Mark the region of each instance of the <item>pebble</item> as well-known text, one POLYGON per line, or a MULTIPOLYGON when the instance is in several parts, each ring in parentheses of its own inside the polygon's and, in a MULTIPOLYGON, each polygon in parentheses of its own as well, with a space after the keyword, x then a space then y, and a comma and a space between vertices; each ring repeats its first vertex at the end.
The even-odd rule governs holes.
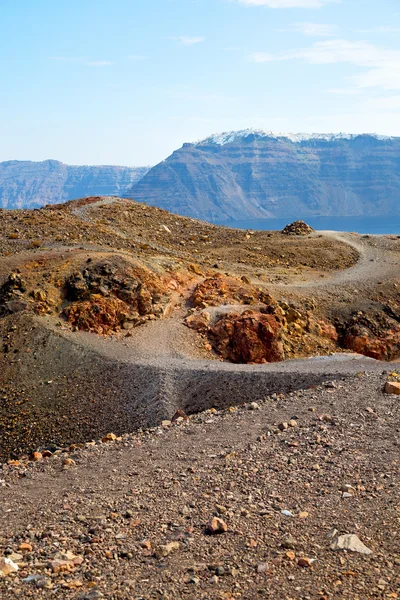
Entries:
POLYGON ((117 437, 114 433, 108 433, 102 438, 102 442, 104 443, 112 441, 114 441, 118 438, 117 437))
POLYGON ((295 538, 291 535, 289 533, 283 540, 281 546, 286 549, 292 549, 296 548, 297 544, 297 542, 295 538))
POLYGON ((305 557, 300 557, 297 562, 298 566, 302 567, 303 568, 310 568, 315 560, 316 559, 312 559, 305 557))
POLYGON ((10 574, 18 571, 19 569, 18 565, 14 563, 11 559, 5 557, 1 557, 0 560, 0 575, 2 576, 6 576, 10 574))
POLYGON ((168 556, 173 552, 179 550, 180 546, 179 542, 175 541, 169 543, 164 545, 160 545, 156 550, 155 555, 158 559, 167 557, 168 556))
POLYGON ((206 527, 206 531, 209 535, 213 535, 220 534, 227 532, 228 528, 227 524, 221 519, 217 517, 211 517, 206 527))
POLYGON ((372 554, 372 551, 364 545, 357 535, 353 534, 343 534, 345 535, 338 536, 331 545, 330 548, 333 550, 346 550, 363 554, 368 555, 372 554))

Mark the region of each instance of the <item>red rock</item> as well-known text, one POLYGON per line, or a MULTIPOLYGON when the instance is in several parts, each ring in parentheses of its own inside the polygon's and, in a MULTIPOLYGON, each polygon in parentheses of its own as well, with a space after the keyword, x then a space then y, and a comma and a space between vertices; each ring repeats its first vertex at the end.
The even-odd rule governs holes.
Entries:
POLYGON ((301 557, 303 558, 299 558, 297 562, 298 566, 302 567, 303 568, 309 568, 312 566, 313 560, 305 557, 301 557))
POLYGON ((252 363, 277 362, 285 358, 281 340, 282 326, 273 315, 252 311, 247 311, 242 314, 232 314, 223 316, 209 332, 215 349, 222 357, 236 363, 252 363))
POLYGON ((212 517, 209 521, 206 528, 206 532, 210 535, 214 535, 221 534, 227 532, 228 528, 227 524, 221 519, 217 517, 212 517))
POLYGON ((173 416, 171 420, 172 424, 173 423, 178 421, 178 419, 183 419, 187 421, 189 418, 182 409, 178 409, 173 416))
POLYGON ((36 462, 41 461, 43 457, 42 453, 38 452, 32 452, 29 458, 31 461, 36 462))
POLYGON ((210 315, 209 313, 203 311, 199 313, 197 312, 193 314, 188 316, 185 320, 185 324, 190 328, 195 330, 199 332, 203 332, 207 331, 208 327, 209 327, 210 315))

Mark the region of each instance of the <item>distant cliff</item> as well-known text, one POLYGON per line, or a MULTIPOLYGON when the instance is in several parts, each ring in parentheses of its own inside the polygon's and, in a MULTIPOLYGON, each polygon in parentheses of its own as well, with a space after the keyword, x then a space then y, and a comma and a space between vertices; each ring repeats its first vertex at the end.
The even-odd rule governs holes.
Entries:
POLYGON ((72 166, 53 160, 47 160, 42 162, 20 161, 9 161, 0 163, 0 208, 32 208, 39 207, 45 204, 52 204, 91 195, 115 195, 120 196, 136 181, 148 171, 148 167, 140 167, 134 168, 115 166, 72 166))
POLYGON ((332 134, 303 135, 277 134, 262 131, 247 130, 216 135, 196 143, 186 144, 152 169, 129 189, 125 196, 184 215, 213 221, 267 218, 305 218, 309 216, 357 216, 400 215, 400 139, 374 135, 354 135, 332 134))

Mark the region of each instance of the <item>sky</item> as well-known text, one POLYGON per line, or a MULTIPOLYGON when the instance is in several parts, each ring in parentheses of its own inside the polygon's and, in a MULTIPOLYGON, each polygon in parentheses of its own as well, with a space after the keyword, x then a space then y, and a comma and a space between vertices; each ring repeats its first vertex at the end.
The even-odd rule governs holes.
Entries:
POLYGON ((0 161, 57 159, 70 164, 118 164, 132 166, 156 164, 182 145, 219 132, 250 128, 279 132, 317 132, 376 133, 400 136, 400 0, 0 0, 0 161))

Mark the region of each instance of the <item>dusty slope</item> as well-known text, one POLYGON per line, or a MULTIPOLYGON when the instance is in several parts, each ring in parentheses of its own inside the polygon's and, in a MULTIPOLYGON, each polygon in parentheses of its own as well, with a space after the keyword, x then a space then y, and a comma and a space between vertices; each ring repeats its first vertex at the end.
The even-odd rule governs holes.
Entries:
MULTIPOLYGON (((3 310, 0 326, 2 341, 0 360, 1 373, 0 450, 2 459, 52 444, 61 445, 98 437, 113 429, 118 434, 171 417, 179 406, 189 412, 251 400, 254 393, 261 397, 280 391, 289 391, 320 383, 325 376, 348 375, 362 369, 381 371, 385 365, 344 355, 340 360, 290 362, 266 365, 234 365, 223 362, 210 343, 209 332, 200 335, 183 324, 195 289, 217 276, 218 281, 235 283, 238 296, 222 295, 215 304, 207 301, 205 311, 231 313, 258 309, 260 297, 271 294, 288 315, 294 306, 299 314, 311 313, 311 324, 319 331, 318 318, 327 320, 323 331, 336 327, 337 341, 303 329, 297 322, 285 324, 285 357, 327 354, 342 349, 343 332, 353 318, 365 320, 355 327, 377 327, 374 350, 391 348, 390 358, 395 358, 399 342, 394 324, 399 323, 399 238, 371 238, 354 235, 316 234, 301 238, 266 232, 248 232, 221 228, 124 200, 94 198, 35 211, 1 212, 0 264, 3 310), (87 327, 104 335, 73 331, 64 317, 67 313, 73 328, 87 327), (110 323, 111 307, 115 310, 110 323)), ((360 335, 366 352, 370 351, 360 335)))
POLYGON ((83 450, 77 447, 39 463, 31 463, 26 467, 3 466, 0 511, 0 554, 8 554, 21 565, 18 574, 0 580, 0 598, 107 598, 115 600, 149 599, 240 599, 273 598, 277 600, 397 598, 400 583, 399 492, 399 404, 397 397, 381 394, 385 377, 363 373, 355 377, 286 396, 280 395, 263 401, 254 393, 260 409, 247 406, 232 412, 210 411, 176 425, 167 425, 151 432, 124 436, 120 442, 90 446, 83 450), (330 550, 332 530, 340 534, 356 534, 372 553, 369 557, 358 553, 330 550), (227 523, 228 531, 218 536, 205 536, 205 524, 214 513, 227 523), (278 424, 294 418, 297 425, 280 432, 278 424), (163 558, 160 546, 174 542, 171 554, 163 558), (29 543, 23 557, 14 557, 23 543, 29 543))

